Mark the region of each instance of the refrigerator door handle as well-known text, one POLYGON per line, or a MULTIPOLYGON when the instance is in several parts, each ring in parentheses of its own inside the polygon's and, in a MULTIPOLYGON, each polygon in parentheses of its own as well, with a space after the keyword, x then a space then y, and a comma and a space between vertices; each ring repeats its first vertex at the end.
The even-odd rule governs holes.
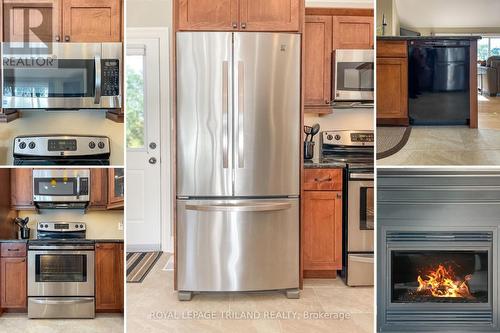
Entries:
POLYGON ((222 134, 223 158, 223 168, 226 169, 228 168, 228 145, 229 135, 228 112, 228 103, 229 87, 228 80, 229 71, 228 69, 229 65, 228 61, 223 61, 223 65, 222 100, 223 98, 222 105, 222 121, 223 125, 222 134))
POLYGON ((244 64, 241 60, 238 63, 238 106, 237 127, 238 143, 237 147, 238 151, 238 168, 244 168, 244 102, 245 104, 244 97, 244 64))
POLYGON ((269 203, 245 203, 236 205, 230 204, 186 204, 186 210, 199 211, 211 211, 234 212, 256 212, 277 211, 290 209, 293 206, 289 203, 283 202, 273 202, 269 203))

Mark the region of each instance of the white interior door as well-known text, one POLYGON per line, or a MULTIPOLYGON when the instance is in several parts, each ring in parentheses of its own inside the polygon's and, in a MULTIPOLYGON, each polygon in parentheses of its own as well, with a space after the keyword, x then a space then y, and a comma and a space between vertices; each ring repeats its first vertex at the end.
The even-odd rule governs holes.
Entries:
MULTIPOLYGON (((127 251, 158 251, 162 249, 162 232, 169 232, 169 223, 162 229, 162 200, 170 200, 163 195, 162 186, 168 187, 170 183, 168 175, 162 173, 162 166, 170 163, 167 153, 163 151, 163 146, 167 147, 170 141, 168 137, 162 139, 161 133, 162 121, 161 113, 169 115, 168 88, 168 80, 162 80, 162 75, 168 76, 168 60, 166 66, 162 62, 162 40, 142 29, 131 29, 127 33, 126 64, 126 93, 127 153, 127 196, 126 215, 127 251)), ((168 59, 168 52, 164 55, 168 59)), ((169 215, 170 209, 165 213, 169 215)))

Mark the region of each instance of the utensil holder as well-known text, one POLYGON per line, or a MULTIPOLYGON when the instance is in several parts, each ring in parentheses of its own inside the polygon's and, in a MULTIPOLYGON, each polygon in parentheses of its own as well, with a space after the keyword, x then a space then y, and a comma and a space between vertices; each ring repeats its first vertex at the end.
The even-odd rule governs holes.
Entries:
POLYGON ((30 228, 20 228, 19 231, 19 239, 29 239, 30 237, 30 228))
POLYGON ((314 148, 315 142, 311 141, 305 141, 304 144, 304 159, 312 159, 314 156, 314 148))

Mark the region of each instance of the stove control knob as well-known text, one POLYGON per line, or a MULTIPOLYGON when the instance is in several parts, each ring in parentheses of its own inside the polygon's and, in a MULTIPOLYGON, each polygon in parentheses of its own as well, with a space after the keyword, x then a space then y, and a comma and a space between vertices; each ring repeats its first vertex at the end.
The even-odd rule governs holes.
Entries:
POLYGON ((99 142, 98 145, 99 148, 102 149, 106 146, 105 145, 103 142, 99 142))
POLYGON ((38 227, 43 228, 44 228, 44 225, 42 224, 38 227))
POLYGON ((80 224, 80 228, 83 228, 85 226, 81 225, 80 224))
POLYGON ((29 146, 30 149, 34 149, 36 146, 37 145, 33 142, 30 142, 28 146, 29 146))
POLYGON ((21 142, 19 145, 20 150, 21 149, 25 149, 27 145, 26 144, 25 142, 21 142))
POLYGON ((327 137, 328 140, 332 140, 333 138, 334 137, 330 134, 328 134, 327 137))
POLYGON ((48 228, 48 226, 49 225, 45 224, 45 228, 48 228))
POLYGON ((75 228, 79 228, 79 225, 75 225, 75 228))
POLYGON ((89 148, 92 149, 94 149, 96 146, 95 142, 91 141, 89 144, 89 148))
POLYGON ((337 140, 337 141, 341 139, 341 137, 338 133, 336 136, 335 134, 335 140, 337 140))

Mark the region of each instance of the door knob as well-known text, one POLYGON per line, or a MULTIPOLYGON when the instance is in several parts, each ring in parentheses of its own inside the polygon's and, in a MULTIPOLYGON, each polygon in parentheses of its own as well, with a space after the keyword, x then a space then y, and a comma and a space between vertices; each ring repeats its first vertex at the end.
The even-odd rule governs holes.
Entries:
POLYGON ((157 160, 155 157, 151 157, 149 160, 149 163, 152 164, 156 164, 157 160))
POLYGON ((154 149, 152 150, 156 149, 157 145, 155 142, 151 142, 149 145, 150 149, 154 149))

